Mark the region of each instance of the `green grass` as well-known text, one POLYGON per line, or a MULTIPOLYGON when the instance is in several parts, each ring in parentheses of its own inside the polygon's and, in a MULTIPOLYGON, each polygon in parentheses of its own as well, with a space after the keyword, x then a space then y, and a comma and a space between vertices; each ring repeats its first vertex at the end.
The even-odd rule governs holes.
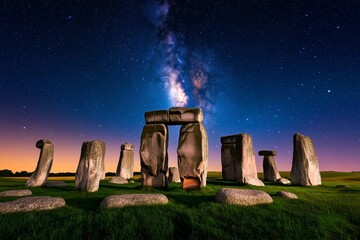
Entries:
MULTIPOLYGON (((198 190, 182 190, 179 184, 170 184, 169 189, 154 189, 141 187, 139 180, 132 184, 124 185, 115 185, 102 181, 99 191, 95 193, 88 193, 75 191, 73 178, 63 178, 69 185, 68 187, 54 188, 31 188, 34 196, 59 196, 65 199, 67 206, 56 210, 37 212, 5 214, 0 216, 0 239, 177 239, 360 239, 360 173, 322 172, 323 185, 318 187, 281 186, 266 182, 266 187, 258 187, 240 186, 235 183, 221 180, 221 173, 209 172, 208 187, 198 190), (214 198, 217 190, 222 187, 259 189, 270 193, 275 201, 271 204, 247 207, 223 205, 215 202, 214 198), (130 207, 119 209, 102 210, 98 207, 105 196, 125 193, 164 193, 169 199, 169 204, 161 206, 130 207), (298 200, 287 200, 273 195, 280 190, 296 193, 298 200)), ((27 179, 21 178, 0 178, 0 191, 14 189, 22 189, 27 179)), ((17 199, 1 197, 0 201, 7 201, 17 199)), ((288 177, 289 173, 283 171, 282 176, 288 177)))

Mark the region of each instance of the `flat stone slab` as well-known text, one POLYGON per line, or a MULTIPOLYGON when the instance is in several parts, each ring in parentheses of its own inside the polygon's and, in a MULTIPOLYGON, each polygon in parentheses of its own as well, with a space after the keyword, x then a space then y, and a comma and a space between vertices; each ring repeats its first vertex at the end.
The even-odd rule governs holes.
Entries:
POLYGON ((247 206, 255 205, 272 203, 274 201, 273 200, 269 194, 263 191, 255 190, 241 189, 223 188, 222 188, 218 190, 218 191, 215 198, 215 201, 225 204, 229 204, 247 206))
POLYGON ((68 186, 68 184, 62 181, 47 181, 44 185, 43 187, 64 187, 68 186))
POLYGON ((0 197, 16 197, 27 196, 32 195, 32 192, 30 190, 26 189, 21 189, 23 190, 12 190, 4 191, 0 192, 0 197))
POLYGON ((281 196, 279 197, 290 199, 298 199, 297 195, 296 195, 290 192, 280 191, 276 193, 276 196, 281 196))
POLYGON ((258 152, 258 155, 261 156, 276 156, 277 154, 277 152, 276 151, 268 150, 262 150, 258 152))
POLYGON ((34 197, 26 197, 22 198, 9 202, 1 202, 0 205, 0 214, 7 213, 19 212, 38 211, 47 210, 59 208, 65 206, 66 204, 64 199, 59 197, 41 196, 38 196, 34 197))
POLYGON ((276 180, 276 183, 283 184, 283 185, 287 185, 291 184, 291 181, 285 178, 280 178, 276 180))
POLYGON ((116 184, 127 184, 128 182, 126 179, 120 176, 114 176, 116 177, 112 177, 109 181, 109 183, 116 184))
POLYGON ((167 124, 174 125, 175 125, 187 123, 201 123, 203 120, 203 113, 201 108, 193 108, 177 107, 173 107, 169 109, 169 121, 171 121, 167 124))
POLYGON ((153 111, 145 112, 145 121, 147 124, 154 123, 168 123, 169 121, 169 112, 166 110, 157 110, 153 111))
POLYGON ((124 194, 122 195, 114 195, 104 198, 100 206, 102 208, 119 208, 131 206, 148 205, 156 205, 161 204, 163 205, 168 203, 168 199, 165 195, 161 194, 124 194))

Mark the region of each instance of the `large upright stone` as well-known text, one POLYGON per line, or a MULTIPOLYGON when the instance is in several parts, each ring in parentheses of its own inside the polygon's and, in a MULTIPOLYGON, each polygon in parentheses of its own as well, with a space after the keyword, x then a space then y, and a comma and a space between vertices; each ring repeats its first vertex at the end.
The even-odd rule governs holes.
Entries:
POLYGON ((177 183, 181 182, 179 174, 179 171, 177 167, 170 167, 169 170, 169 175, 168 180, 169 182, 173 182, 177 183))
POLYGON ((178 161, 179 171, 183 189, 197 188, 206 186, 207 173, 208 155, 208 140, 206 131, 204 126, 200 123, 188 123, 190 124, 183 125, 180 130, 177 153, 178 153, 178 161))
POLYGON ((294 148, 293 153, 293 157, 291 173, 290 175, 292 184, 296 185, 311 186, 321 185, 321 178, 319 168, 318 160, 315 149, 311 140, 308 136, 306 136, 296 133, 293 139, 293 146, 294 148))
POLYGON ((222 146, 222 154, 223 178, 226 180, 235 181, 246 184, 258 186, 265 186, 258 178, 254 152, 252 142, 252 137, 248 134, 244 133, 242 134, 223 137, 221 138, 222 146))
POLYGON ((116 176, 119 176, 124 178, 127 179, 133 178, 134 166, 134 145, 132 144, 126 143, 121 145, 120 157, 119 160, 116 173, 116 176))
POLYGON ((168 123, 169 121, 169 112, 166 110, 157 110, 155 111, 145 112, 145 121, 147 124, 164 123, 168 123))
POLYGON ((141 179, 142 185, 147 186, 158 187, 158 188, 167 186, 167 179, 166 174, 168 167, 168 155, 167 151, 168 141, 168 130, 166 125, 162 124, 149 124, 144 126, 143 131, 141 137, 140 152, 141 168, 141 179))
POLYGON ((169 109, 169 120, 170 120, 169 124, 174 125, 179 125, 189 123, 201 123, 203 120, 203 113, 201 109, 202 108, 190 108, 178 107, 174 107, 169 109))
POLYGON ((81 154, 77 170, 75 177, 75 188, 82 191, 93 192, 98 191, 100 180, 103 176, 105 171, 104 167, 105 149, 105 142, 98 140, 92 141, 85 141, 82 145, 81 154))
POLYGON ((40 186, 44 185, 50 172, 53 161, 54 151, 54 147, 50 140, 44 139, 40 140, 36 142, 36 147, 40 149, 41 149, 39 158, 36 169, 35 170, 31 176, 27 181, 25 185, 25 186, 30 187, 40 186))
POLYGON ((263 166, 264 178, 266 181, 270 181, 275 182, 276 180, 281 178, 281 177, 275 163, 275 159, 274 156, 276 156, 276 151, 272 151, 264 150, 263 151, 259 151, 259 156, 264 156, 263 161, 263 166))

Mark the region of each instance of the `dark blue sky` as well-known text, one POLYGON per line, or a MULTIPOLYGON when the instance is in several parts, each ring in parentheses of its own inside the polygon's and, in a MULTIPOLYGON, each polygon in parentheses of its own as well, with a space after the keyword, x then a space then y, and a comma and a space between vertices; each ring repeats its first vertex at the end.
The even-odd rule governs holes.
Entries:
MULTIPOLYGON (((126 141, 134 143, 138 152, 141 131, 144 123, 143 115, 145 111, 168 108, 175 104, 170 95, 169 79, 172 73, 176 73, 175 87, 180 87, 188 99, 186 107, 204 107, 206 127, 208 131, 210 152, 210 169, 220 169, 220 136, 246 132, 252 135, 256 152, 263 149, 273 149, 278 151, 277 164, 281 170, 290 170, 292 154, 292 136, 296 131, 309 136, 315 141, 321 170, 359 170, 360 123, 360 1, 171 1, 167 3, 155 1, 15 1, 6 0, 0 3, 0 142, 0 168, 11 167, 12 162, 35 162, 16 153, 15 149, 25 155, 39 138, 52 139, 60 157, 55 158, 54 171, 73 171, 77 163, 82 141, 99 138, 106 141, 108 148, 108 171, 115 171, 120 144, 126 141), (74 154, 65 156, 61 151, 74 154)), ((170 156, 173 165, 176 161, 177 127, 170 131, 170 156)), ((261 158, 257 156, 257 164, 261 166, 261 158)))

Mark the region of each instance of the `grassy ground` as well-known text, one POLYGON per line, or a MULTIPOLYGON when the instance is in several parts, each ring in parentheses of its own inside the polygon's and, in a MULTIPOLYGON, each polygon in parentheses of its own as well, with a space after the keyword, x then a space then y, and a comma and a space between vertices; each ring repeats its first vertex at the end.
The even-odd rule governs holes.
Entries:
MULTIPOLYGON (((67 206, 60 209, 40 212, 20 213, 0 215, 0 239, 360 239, 360 173, 322 172, 323 186, 315 187, 281 186, 266 182, 266 187, 258 187, 240 186, 235 183, 220 180, 222 173, 209 173, 208 185, 205 189, 185 191, 181 189, 179 184, 170 184, 169 188, 160 190, 142 187, 137 179, 134 184, 122 185, 114 185, 102 180, 100 190, 95 193, 85 193, 74 190, 74 177, 52 178, 48 180, 63 180, 68 183, 69 187, 53 188, 31 188, 34 196, 60 196, 66 200, 67 206), (273 204, 245 207, 222 205, 213 201, 217 190, 222 187, 257 189, 263 190, 271 194, 274 200, 273 204), (99 208, 100 203, 104 197, 115 194, 134 193, 163 193, 169 198, 170 204, 162 206, 131 207, 120 209, 103 210, 99 208), (299 200, 287 200, 273 195, 280 190, 292 192, 299 196, 299 200)), ((23 188, 26 178, 0 178, 0 191, 23 188)), ((7 201, 17 199, 2 197, 0 201, 7 201)), ((289 173, 284 172, 281 176, 288 177, 289 173)))

